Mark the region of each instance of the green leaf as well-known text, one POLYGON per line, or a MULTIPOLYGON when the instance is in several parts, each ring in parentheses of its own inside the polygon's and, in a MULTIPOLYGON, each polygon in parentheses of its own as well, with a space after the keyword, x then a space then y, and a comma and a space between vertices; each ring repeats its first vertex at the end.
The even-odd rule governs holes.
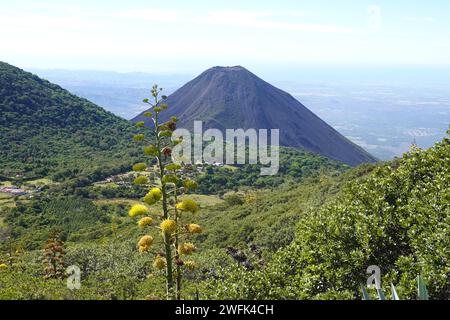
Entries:
POLYGON ((391 283, 391 290, 392 296, 392 300, 400 300, 400 299, 397 293, 395 286, 391 283))
POLYGON ((361 287, 363 300, 371 300, 371 298, 365 287, 362 285, 361 287))
POLYGON ((380 300, 386 300, 385 294, 384 293, 382 289, 376 289, 379 301, 380 300))
POLYGON ((418 296, 419 300, 429 300, 428 290, 427 290, 425 281, 424 280, 420 275, 417 276, 418 290, 418 296))

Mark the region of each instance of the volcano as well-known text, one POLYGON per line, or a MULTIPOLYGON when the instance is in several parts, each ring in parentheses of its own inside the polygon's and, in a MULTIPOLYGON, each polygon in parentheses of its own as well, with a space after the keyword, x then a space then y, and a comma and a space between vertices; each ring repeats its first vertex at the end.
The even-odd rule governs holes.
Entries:
MULTIPOLYGON (((241 128, 246 129, 280 129, 280 145, 304 149, 353 166, 364 163, 378 160, 342 135, 308 109, 291 95, 266 82, 240 65, 233 67, 214 67, 207 70, 180 88, 168 97, 167 102, 170 112, 162 113, 162 120, 167 120, 171 116, 177 116, 180 120, 179 127, 192 130, 194 121, 203 121, 203 129, 216 128, 220 130, 241 128)), ((131 121, 144 121, 150 125, 142 113, 131 121)))

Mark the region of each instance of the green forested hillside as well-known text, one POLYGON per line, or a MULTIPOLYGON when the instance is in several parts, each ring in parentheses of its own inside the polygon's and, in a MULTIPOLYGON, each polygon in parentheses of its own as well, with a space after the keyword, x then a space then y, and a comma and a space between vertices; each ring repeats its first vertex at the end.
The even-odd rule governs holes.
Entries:
POLYGON ((60 87, 29 73, 0 61, 0 176, 11 177, 22 175, 28 178, 47 176, 53 176, 55 180, 78 176, 87 172, 93 172, 96 168, 114 166, 127 163, 136 152, 131 147, 130 139, 133 128, 128 121, 119 118, 88 101, 75 96, 60 87))
POLYGON ((261 176, 260 171, 261 165, 252 165, 248 164, 240 166, 238 171, 236 168, 207 166, 205 174, 198 177, 199 187, 199 192, 207 194, 223 193, 229 190, 238 190, 240 187, 245 186, 257 189, 273 188, 289 181, 298 183, 304 179, 324 173, 330 174, 335 173, 341 173, 349 169, 349 166, 337 161, 300 149, 280 147, 280 166, 277 174, 272 176, 261 176))
POLYGON ((242 267, 225 268, 214 280, 207 281, 203 289, 209 298, 254 299, 303 299, 358 298, 360 294, 360 286, 367 280, 366 268, 371 265, 378 265, 382 272, 382 284, 388 293, 390 282, 396 284, 399 294, 404 297, 414 298, 416 294, 416 277, 419 273, 427 280, 431 297, 437 299, 450 299, 450 286, 448 280, 450 273, 450 241, 448 236, 450 229, 450 139, 446 138, 429 150, 413 150, 400 159, 379 166, 369 174, 356 179, 351 179, 335 199, 319 209, 309 210, 300 217, 294 242, 276 254, 271 262, 260 270, 251 272, 242 267))

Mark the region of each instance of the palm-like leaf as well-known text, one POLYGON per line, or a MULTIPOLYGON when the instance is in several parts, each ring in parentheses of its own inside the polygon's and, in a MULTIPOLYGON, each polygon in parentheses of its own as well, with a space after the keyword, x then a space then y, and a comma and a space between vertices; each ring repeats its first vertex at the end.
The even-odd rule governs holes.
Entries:
POLYGON ((429 300, 428 290, 427 290, 425 281, 424 280, 419 274, 417 278, 418 288, 418 296, 419 300, 429 300))
POLYGON ((397 293, 395 286, 391 283, 391 290, 392 296, 392 300, 400 300, 400 299, 397 293))
POLYGON ((371 298, 365 287, 362 284, 361 288, 362 290, 362 294, 363 300, 371 300, 371 298))

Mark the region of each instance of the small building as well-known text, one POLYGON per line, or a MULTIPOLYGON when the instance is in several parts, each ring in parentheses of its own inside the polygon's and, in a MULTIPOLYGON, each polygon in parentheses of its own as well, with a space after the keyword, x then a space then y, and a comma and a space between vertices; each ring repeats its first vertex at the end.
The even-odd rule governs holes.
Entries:
POLYGON ((7 187, 0 187, 0 192, 6 193, 9 194, 16 196, 21 196, 29 194, 26 191, 15 186, 9 186, 7 187))

